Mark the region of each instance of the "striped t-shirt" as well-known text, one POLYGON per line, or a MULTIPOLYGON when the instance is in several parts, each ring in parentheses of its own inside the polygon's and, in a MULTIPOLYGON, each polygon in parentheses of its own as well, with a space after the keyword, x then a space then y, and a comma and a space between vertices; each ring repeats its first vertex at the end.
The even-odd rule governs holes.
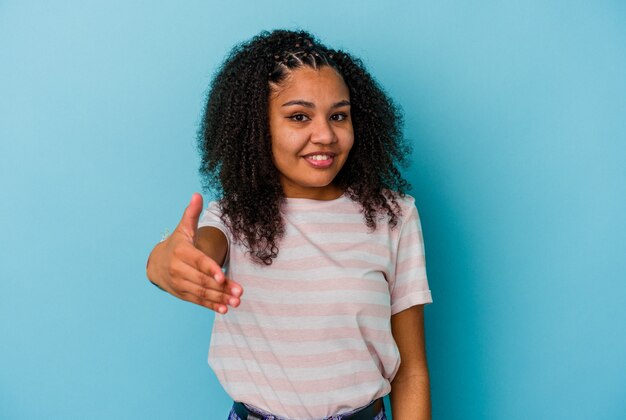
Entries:
POLYGON ((411 196, 399 199, 402 215, 396 227, 391 230, 385 218, 378 221, 377 229, 371 233, 365 224, 360 205, 345 196, 334 200, 286 199, 283 209, 285 235, 279 244, 279 253, 270 266, 252 263, 245 247, 234 242, 231 234, 221 221, 218 203, 210 203, 198 225, 220 228, 228 238, 227 275, 245 288, 240 306, 215 317, 209 353, 209 363, 227 393, 234 399, 283 417, 298 419, 319 418, 350 411, 390 392, 390 384, 400 364, 400 356, 390 329, 390 316, 415 305, 432 302, 426 275, 422 233, 418 214, 411 196))

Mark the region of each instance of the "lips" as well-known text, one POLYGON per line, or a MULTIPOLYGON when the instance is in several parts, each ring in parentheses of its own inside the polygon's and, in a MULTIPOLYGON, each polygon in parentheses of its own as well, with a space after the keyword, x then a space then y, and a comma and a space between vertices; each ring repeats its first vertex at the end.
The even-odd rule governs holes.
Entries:
POLYGON ((322 169, 330 167, 334 163, 335 154, 327 152, 314 152, 316 153, 311 153, 304 156, 303 157, 312 167, 322 169))

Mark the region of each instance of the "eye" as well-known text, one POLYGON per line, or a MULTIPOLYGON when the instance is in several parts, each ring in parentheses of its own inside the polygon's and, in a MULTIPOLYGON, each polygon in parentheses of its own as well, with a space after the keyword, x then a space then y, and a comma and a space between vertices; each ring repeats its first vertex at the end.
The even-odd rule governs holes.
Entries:
POLYGON ((347 119, 348 118, 348 114, 344 113, 336 113, 338 114, 334 114, 331 116, 331 120, 336 121, 343 121, 347 119))
POLYGON ((303 114, 300 113, 289 116, 288 119, 289 119, 296 122, 304 122, 309 120, 309 117, 304 114, 303 114))

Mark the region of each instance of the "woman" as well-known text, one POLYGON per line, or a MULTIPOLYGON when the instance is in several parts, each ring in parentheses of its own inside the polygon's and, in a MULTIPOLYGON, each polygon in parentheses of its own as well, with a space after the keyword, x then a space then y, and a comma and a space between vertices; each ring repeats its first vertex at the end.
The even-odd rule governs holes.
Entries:
POLYGON ((209 308, 223 315, 215 318, 208 360, 221 383, 235 402, 229 418, 322 419, 386 419, 381 397, 389 393, 395 419, 430 419, 429 379, 425 353, 422 306, 432 301, 425 273, 421 228, 413 199, 404 193, 407 186, 398 169, 405 156, 400 113, 358 60, 344 52, 327 48, 308 33, 279 30, 261 34, 232 50, 212 82, 199 137, 204 183, 221 197, 209 205, 198 224, 203 205, 201 196, 194 195, 175 233, 154 248, 148 261, 147 275, 154 284, 177 297, 209 308))

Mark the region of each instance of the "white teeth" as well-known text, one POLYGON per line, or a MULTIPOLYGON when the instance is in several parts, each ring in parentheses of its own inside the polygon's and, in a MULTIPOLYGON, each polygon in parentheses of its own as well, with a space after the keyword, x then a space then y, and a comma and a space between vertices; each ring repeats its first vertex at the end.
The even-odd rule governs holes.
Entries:
POLYGON ((329 155, 313 155, 308 157, 310 158, 308 159, 319 161, 331 159, 329 155))

